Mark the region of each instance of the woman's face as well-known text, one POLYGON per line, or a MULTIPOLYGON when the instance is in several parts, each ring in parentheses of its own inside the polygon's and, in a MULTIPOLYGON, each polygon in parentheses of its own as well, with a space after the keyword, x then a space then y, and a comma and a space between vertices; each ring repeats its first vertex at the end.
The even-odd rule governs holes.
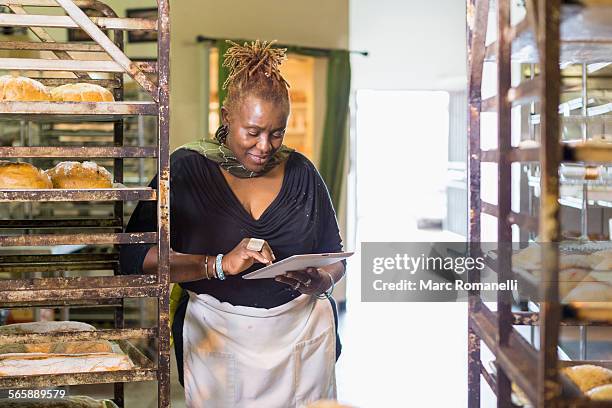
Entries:
POLYGON ((223 124, 229 126, 229 132, 226 143, 241 163, 249 170, 255 172, 261 172, 267 162, 277 150, 281 147, 287 125, 289 111, 272 102, 250 95, 244 98, 234 111, 230 112, 224 107, 222 111, 223 124))

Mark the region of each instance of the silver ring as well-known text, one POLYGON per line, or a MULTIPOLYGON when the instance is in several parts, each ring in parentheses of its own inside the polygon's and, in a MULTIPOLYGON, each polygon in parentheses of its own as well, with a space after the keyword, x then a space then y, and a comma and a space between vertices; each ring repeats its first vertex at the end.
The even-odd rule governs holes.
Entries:
POLYGON ((293 286, 293 290, 298 290, 301 284, 300 282, 297 282, 295 286, 293 286))
POLYGON ((260 252, 263 248, 265 241, 261 239, 254 238, 250 238, 247 244, 247 249, 257 251, 255 252, 260 252))
POLYGON ((305 286, 309 286, 311 284, 312 280, 310 277, 304 284, 305 286))

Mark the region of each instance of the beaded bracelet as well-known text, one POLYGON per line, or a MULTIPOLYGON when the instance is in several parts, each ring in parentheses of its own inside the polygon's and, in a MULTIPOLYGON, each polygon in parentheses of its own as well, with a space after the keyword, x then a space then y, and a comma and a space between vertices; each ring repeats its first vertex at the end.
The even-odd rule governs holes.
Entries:
POLYGON ((216 269, 216 263, 217 262, 213 261, 212 266, 212 277, 214 278, 218 278, 218 275, 216 269))
POLYGON ((326 274, 330 277, 331 283, 331 287, 323 293, 318 295, 317 296, 318 299, 329 299, 331 296, 333 292, 335 287, 335 283, 333 278, 329 272, 325 271, 326 274))
POLYGON ((226 278, 224 272, 222 268, 222 262, 223 254, 218 254, 216 258, 215 267, 216 273, 217 271, 217 276, 219 280, 225 280, 226 278))

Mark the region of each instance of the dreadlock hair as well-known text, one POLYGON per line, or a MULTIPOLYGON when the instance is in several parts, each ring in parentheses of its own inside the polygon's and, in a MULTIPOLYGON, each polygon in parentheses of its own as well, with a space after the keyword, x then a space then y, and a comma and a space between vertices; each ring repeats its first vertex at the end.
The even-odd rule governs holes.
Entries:
POLYGON ((289 85, 280 72, 279 67, 286 58, 286 49, 271 48, 276 41, 269 42, 256 40, 249 44, 245 42, 242 46, 232 41, 227 40, 231 46, 224 55, 223 66, 229 68, 229 75, 223 85, 223 89, 227 89, 227 95, 222 104, 231 111, 244 96, 251 95, 279 104, 289 111, 289 95, 288 91, 289 85))

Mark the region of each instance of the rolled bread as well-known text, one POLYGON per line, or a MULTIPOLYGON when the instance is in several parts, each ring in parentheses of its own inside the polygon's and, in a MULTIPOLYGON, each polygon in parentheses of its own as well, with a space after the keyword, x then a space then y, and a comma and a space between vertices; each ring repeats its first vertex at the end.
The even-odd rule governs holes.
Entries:
POLYGON ((587 394, 591 399, 596 400, 612 400, 612 384, 608 384, 596 387, 588 391, 587 394))
POLYGON ((103 167, 98 165, 94 162, 86 161, 82 163, 70 161, 59 163, 53 168, 46 171, 52 182, 54 188, 71 189, 106 188, 112 188, 112 175, 103 167))
POLYGON ((570 291, 563 299, 563 303, 576 302, 612 302, 612 286, 607 282, 598 281, 589 277, 587 277, 570 291))
POLYGON ((41 322, 19 323, 2 326, 0 326, 0 334, 6 335, 7 334, 45 333, 63 332, 86 331, 96 331, 95 327, 86 323, 74 321, 52 321, 50 322, 41 322))
MULTIPOLYGON (((11 376, 68 373, 128 370, 133 367, 132 362, 119 346, 104 340, 97 341, 44 343, 32 344, 7 344, 0 347, 0 376, 11 376)), ((37 333, 49 333, 83 331, 92 331, 96 329, 92 326, 81 322, 60 321, 56 322, 40 322, 13 324, 5 326, 0 326, 0 335, 37 333)))
MULTIPOLYGON (((111 343, 105 340, 97 340, 93 341, 22 344, 8 344, 0 345, 0 354, 17 353, 38 353, 61 354, 106 353, 112 353, 113 351, 111 343)), ((61 332, 70 332, 95 331, 95 327, 86 323, 73 321, 52 321, 50 322, 40 322, 20 323, 0 326, 0 335, 23 334, 45 334, 61 332)))
MULTIPOLYGON (((562 300, 579 284, 589 275, 589 270, 581 268, 567 268, 569 269, 560 270, 558 275, 558 279, 559 295, 562 300)), ((541 275, 541 270, 534 270, 532 272, 534 276, 539 278, 541 275)))
POLYGON ((51 101, 51 95, 47 88, 40 82, 27 77, 6 75, 4 76, 0 76, 0 101, 51 101))
POLYGON ((0 189, 49 189, 53 187, 51 180, 45 172, 28 163, 0 161, 0 189))
POLYGON ((96 372, 127 370, 131 369, 133 366, 128 356, 118 351, 111 353, 71 354, 21 353, 12 353, 0 355, 0 376, 11 376, 34 375, 69 373, 96 372))
POLYGON ((607 369, 596 365, 585 364, 562 369, 562 372, 566 375, 579 387, 582 392, 586 392, 601 385, 612 384, 612 370, 607 369))
POLYGON ((113 102, 114 100, 113 94, 105 88, 95 84, 83 83, 76 83, 74 84, 67 84, 56 87, 51 90, 51 97, 53 101, 64 102, 113 102))

